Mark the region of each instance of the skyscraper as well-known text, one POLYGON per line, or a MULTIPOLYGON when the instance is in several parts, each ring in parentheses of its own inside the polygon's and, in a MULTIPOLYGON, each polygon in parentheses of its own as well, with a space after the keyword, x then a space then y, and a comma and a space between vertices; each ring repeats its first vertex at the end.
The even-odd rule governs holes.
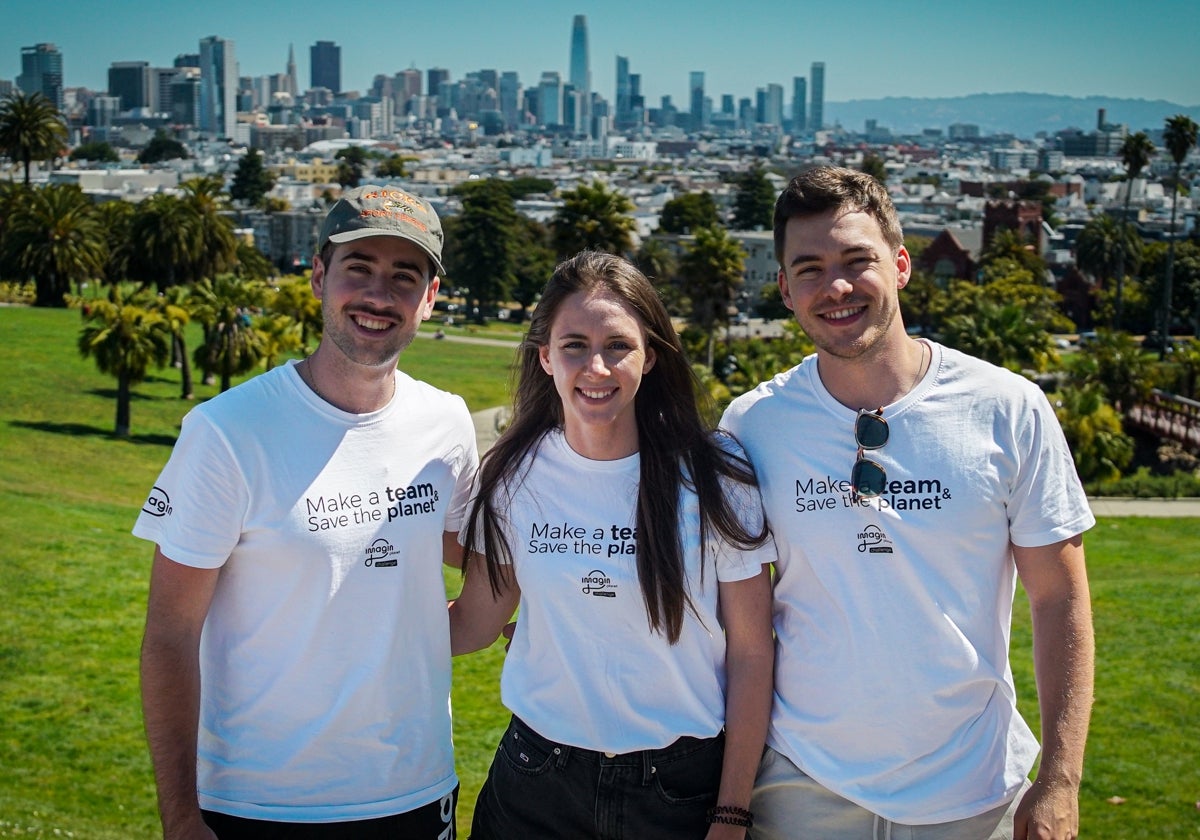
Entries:
POLYGON ((288 82, 288 91, 295 102, 299 97, 298 81, 297 70, 294 57, 294 48, 293 44, 289 43, 289 49, 287 66, 286 70, 288 82))
POLYGON ((807 78, 798 76, 793 78, 792 119, 792 133, 801 134, 807 130, 806 110, 807 106, 807 78))
POLYGON ((233 138, 236 124, 236 102, 238 90, 238 70, 234 42, 213 35, 199 41, 201 78, 200 101, 200 130, 211 137, 233 138))
POLYGON ((703 71, 690 71, 689 76, 689 89, 690 93, 689 106, 693 130, 698 130, 704 128, 705 75, 703 71))
POLYGON ((39 43, 33 46, 21 48, 21 59, 22 71, 16 81, 18 88, 25 94, 39 93, 46 97, 60 110, 63 106, 63 73, 62 54, 54 43, 39 43))
POLYGON ((108 94, 119 98, 121 111, 150 107, 157 104, 152 98, 149 63, 145 61, 112 62, 108 71, 108 94))
POLYGON ((575 116, 575 125, 590 137, 591 115, 591 87, 586 15, 575 15, 573 20, 570 53, 570 66, 569 83, 575 92, 578 111, 575 116))
POLYGON ((449 71, 443 68, 431 68, 426 72, 427 82, 427 95, 431 97, 436 97, 440 95, 440 91, 442 84, 449 81, 450 76, 449 71))
POLYGON ((508 127, 516 127, 522 123, 521 112, 522 90, 517 71, 504 71, 500 77, 498 94, 499 100, 499 108, 508 127))
POLYGON ((329 41, 319 41, 310 47, 310 72, 311 88, 323 87, 336 94, 342 91, 341 82, 340 48, 336 43, 329 41))
POLYGON ((811 66, 810 78, 811 84, 810 128, 814 131, 822 130, 824 126, 823 117, 825 69, 824 62, 814 62, 811 66))
POLYGON ((538 108, 539 122, 543 125, 557 125, 562 123, 562 113, 563 87, 559 73, 551 71, 544 71, 538 86, 538 108))
POLYGON ((616 100, 615 127, 620 130, 632 126, 632 94, 631 79, 629 71, 629 61, 627 57, 616 56, 616 100))

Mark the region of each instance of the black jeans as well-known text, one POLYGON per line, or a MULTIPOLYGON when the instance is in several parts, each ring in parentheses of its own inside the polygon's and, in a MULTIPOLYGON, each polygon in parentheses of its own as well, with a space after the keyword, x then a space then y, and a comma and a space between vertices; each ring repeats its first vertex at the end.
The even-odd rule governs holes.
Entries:
POLYGON ((457 785, 453 791, 440 799, 405 813, 381 818, 330 823, 295 823, 260 820, 237 817, 210 811, 202 811, 204 819, 220 840, 455 840, 457 835, 454 819, 459 790, 457 785))
POLYGON ((724 734, 708 739, 682 737, 667 748, 615 755, 567 746, 547 740, 514 716, 500 743, 475 808, 470 840, 509 840, 535 838, 614 840, 701 840, 707 832, 706 811, 717 803, 724 749, 724 734))

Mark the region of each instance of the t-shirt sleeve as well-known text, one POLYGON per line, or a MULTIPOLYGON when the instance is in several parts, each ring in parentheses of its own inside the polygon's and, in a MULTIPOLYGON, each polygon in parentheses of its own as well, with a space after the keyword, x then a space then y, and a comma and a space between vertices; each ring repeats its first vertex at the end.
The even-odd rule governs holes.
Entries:
POLYGON ((1009 498, 1008 513, 1010 524, 1010 538, 1015 545, 1029 547, 1048 545, 1077 535, 1091 528, 1095 522, 1061 426, 1045 396, 1039 390, 1029 398, 1028 422, 1020 429, 1018 444, 1021 453, 1021 460, 1009 498))
MULTIPOLYGON (((762 566, 775 562, 776 550, 773 538, 769 535, 764 543, 756 548, 742 548, 718 537, 716 541, 716 561, 718 581, 734 581, 748 579, 762 573, 762 566)), ((722 488, 744 530, 750 534, 757 534, 764 528, 765 516, 759 487, 724 478, 722 488)), ((745 460, 745 453, 737 442, 728 435, 718 435, 717 439, 725 450, 745 460)))
POLYGON ((479 463, 479 458, 473 422, 464 401, 456 396, 455 420, 458 425, 462 443, 455 466, 455 482, 450 504, 445 521, 445 531, 461 531, 465 525, 465 518, 470 509, 479 463))
POLYGON ((164 555, 178 563, 199 568, 216 568, 223 565, 239 540, 248 504, 248 490, 241 467, 224 437, 202 412, 192 411, 184 419, 178 440, 139 514, 132 531, 134 535, 157 544, 164 555))

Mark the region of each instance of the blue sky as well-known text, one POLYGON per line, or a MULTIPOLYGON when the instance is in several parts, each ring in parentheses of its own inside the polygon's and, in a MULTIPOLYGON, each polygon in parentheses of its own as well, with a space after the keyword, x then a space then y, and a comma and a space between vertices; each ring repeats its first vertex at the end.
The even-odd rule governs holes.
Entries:
POLYGON ((284 72, 289 43, 294 44, 301 88, 308 87, 308 47, 317 40, 333 40, 341 46, 344 88, 366 90, 375 74, 444 66, 454 79, 477 69, 517 70, 524 85, 535 84, 544 69, 567 74, 572 16, 587 15, 593 88, 612 101, 616 54, 627 56, 651 107, 665 94, 686 108, 689 70, 704 70, 707 94, 718 100, 722 93, 753 97, 755 90, 771 82, 782 84, 790 104, 792 76, 807 75, 812 61, 826 62, 826 101, 899 96, 937 97, 982 93, 1022 92, 1167 100, 1185 106, 1200 105, 1200 4, 1194 0, 1100 3, 1075 0, 942 0, 825 2, 766 0, 619 0, 565 4, 547 0, 510 0, 506 2, 336 3, 307 0, 161 0, 154 2, 75 0, 5 0, 0 36, 0 79, 14 80, 20 71, 20 47, 46 41, 56 43, 64 54, 65 85, 105 89, 110 62, 136 59, 167 67, 178 53, 197 52, 199 38, 214 34, 234 41, 242 76, 284 72))

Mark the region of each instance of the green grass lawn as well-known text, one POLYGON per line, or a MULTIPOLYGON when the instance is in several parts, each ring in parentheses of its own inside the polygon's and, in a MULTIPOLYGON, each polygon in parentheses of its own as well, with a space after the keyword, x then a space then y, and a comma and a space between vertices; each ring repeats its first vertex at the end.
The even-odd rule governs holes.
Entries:
MULTIPOLYGON (((169 452, 188 404, 178 400, 178 371, 157 371, 135 391, 130 440, 113 439, 115 383, 74 350, 80 322, 77 312, 0 307, 0 517, 0 594, 0 837, 140 838, 157 836, 153 786, 143 737, 137 689, 137 663, 151 549, 128 533, 137 510, 169 452)), ((1082 799, 1085 838, 1200 837, 1200 776, 1194 754, 1200 723, 1200 520, 1105 519, 1087 538, 1098 637, 1097 696, 1082 799)), ((463 788, 458 820, 465 836, 472 804, 507 716, 497 699, 501 646, 456 661, 453 703, 458 766, 463 788)), ((512 349, 419 339, 406 352, 401 365, 416 376, 464 395, 473 411, 505 402, 512 349)), ((1014 664, 1023 710, 1037 730, 1026 607, 1022 599, 1013 636, 1014 664)), ((212 397, 217 389, 199 385, 196 399, 212 397)), ((453 592, 456 572, 446 577, 453 592)))

